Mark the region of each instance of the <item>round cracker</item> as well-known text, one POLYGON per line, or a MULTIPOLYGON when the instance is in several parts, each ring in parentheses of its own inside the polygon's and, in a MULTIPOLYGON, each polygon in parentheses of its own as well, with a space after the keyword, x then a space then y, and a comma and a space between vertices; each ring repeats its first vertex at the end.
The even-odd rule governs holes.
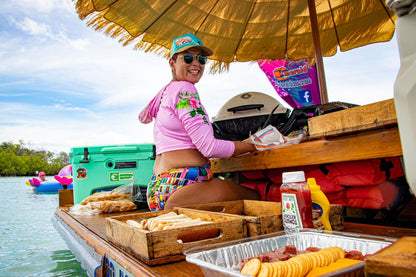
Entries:
POLYGON ((322 266, 326 266, 329 265, 332 261, 333 263, 334 256, 332 252, 326 248, 323 249, 318 252, 323 256, 324 261, 324 265, 322 266))
POLYGON ((262 266, 262 265, 261 261, 257 258, 252 258, 254 259, 250 259, 244 266, 241 271, 242 274, 245 274, 251 276, 257 276, 262 266))
POLYGON ((335 247, 337 246, 333 247, 333 249, 337 252, 338 256, 338 259, 345 258, 345 251, 340 247, 335 247))
POLYGON ((261 266, 260 270, 257 276, 258 277, 267 277, 272 276, 268 274, 270 274, 270 270, 269 263, 262 263, 261 266))
POLYGON ((292 263, 293 264, 295 269, 293 274, 295 274, 292 276, 296 276, 301 277, 305 276, 307 267, 307 264, 304 264, 305 260, 301 258, 300 259, 297 257, 293 257, 295 258, 290 259, 292 263))
POLYGON ((274 276, 278 277, 282 277, 286 276, 285 273, 286 275, 284 268, 284 262, 278 261, 279 262, 275 262, 271 263, 271 264, 274 269, 274 276))
POLYGON ((314 267, 319 267, 321 266, 321 262, 320 255, 319 256, 318 252, 313 252, 309 253, 309 254, 312 259, 313 263, 313 267, 316 268, 314 267))

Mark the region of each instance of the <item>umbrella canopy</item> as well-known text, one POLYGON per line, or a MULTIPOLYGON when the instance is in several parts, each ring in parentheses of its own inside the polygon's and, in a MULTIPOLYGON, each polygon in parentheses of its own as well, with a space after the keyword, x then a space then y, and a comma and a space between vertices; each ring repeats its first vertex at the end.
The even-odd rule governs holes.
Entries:
POLYGON ((229 63, 237 61, 244 62, 265 59, 273 60, 282 59, 296 60, 301 59, 316 59, 322 94, 324 80, 322 57, 335 55, 338 47, 342 52, 372 43, 390 41, 395 31, 394 22, 397 16, 386 7, 383 0, 181 0, 74 0, 80 18, 88 20, 88 25, 118 39, 125 45, 133 43, 137 49, 158 53, 167 57, 174 37, 188 33, 194 33, 208 46, 214 51, 211 71, 220 71, 228 68, 229 63))

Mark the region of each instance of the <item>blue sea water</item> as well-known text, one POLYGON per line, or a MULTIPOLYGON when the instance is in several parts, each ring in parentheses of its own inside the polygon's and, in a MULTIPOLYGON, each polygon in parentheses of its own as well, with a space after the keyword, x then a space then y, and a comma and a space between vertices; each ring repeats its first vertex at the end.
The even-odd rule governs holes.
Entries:
POLYGON ((28 177, 0 177, 0 276, 61 276, 70 277, 81 276, 83 277, 87 275, 53 226, 51 219, 58 205, 58 194, 37 194, 28 186, 24 183, 28 180, 28 177))

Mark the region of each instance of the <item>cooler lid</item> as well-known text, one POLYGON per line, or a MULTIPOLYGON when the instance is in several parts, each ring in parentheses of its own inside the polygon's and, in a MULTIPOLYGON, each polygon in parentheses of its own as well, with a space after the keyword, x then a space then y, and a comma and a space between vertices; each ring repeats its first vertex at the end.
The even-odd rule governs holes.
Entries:
POLYGON ((232 98, 223 105, 218 112, 216 116, 212 117, 212 121, 217 121, 228 120, 238 118, 250 117, 264 115, 268 115, 272 113, 273 109, 277 108, 272 114, 286 113, 288 109, 284 107, 281 103, 274 98, 266 94, 258 92, 244 92, 232 98))
POLYGON ((97 154, 120 153, 127 153, 132 152, 136 153, 141 152, 152 152, 153 150, 153 144, 132 144, 128 145, 115 145, 97 146, 93 146, 75 147, 71 148, 71 150, 69 154, 70 156, 79 155, 84 155, 85 151, 85 148, 87 148, 89 154, 97 154))

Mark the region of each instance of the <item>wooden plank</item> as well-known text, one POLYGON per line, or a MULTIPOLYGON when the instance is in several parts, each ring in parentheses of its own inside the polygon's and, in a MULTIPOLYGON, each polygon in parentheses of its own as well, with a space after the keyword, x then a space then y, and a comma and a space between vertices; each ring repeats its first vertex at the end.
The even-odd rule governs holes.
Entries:
POLYGON ((387 276, 414 276, 416 271, 416 257, 415 253, 416 245, 416 237, 403 237, 387 247, 366 258, 365 266, 366 272, 366 276, 370 277, 387 276))
POLYGON ((397 117, 393 99, 388 100, 348 109, 314 117, 308 119, 309 134, 310 138, 319 138, 343 134, 349 134, 354 132, 380 128, 397 124, 397 117))
POLYGON ((393 127, 386 129, 371 131, 340 137, 334 137, 304 142, 296 145, 290 145, 269 151, 257 151, 248 155, 244 155, 226 159, 211 159, 213 173, 244 171, 291 167, 294 166, 317 165, 321 164, 341 162, 363 160, 377 158, 402 156, 402 151, 399 132, 397 127, 393 127))

